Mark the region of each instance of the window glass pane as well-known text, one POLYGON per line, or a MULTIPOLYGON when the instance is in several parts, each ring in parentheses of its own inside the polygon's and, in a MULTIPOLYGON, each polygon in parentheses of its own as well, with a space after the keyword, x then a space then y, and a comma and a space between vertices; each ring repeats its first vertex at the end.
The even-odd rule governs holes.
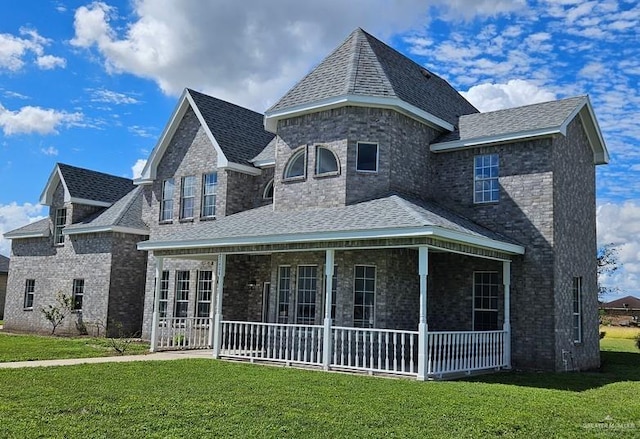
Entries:
POLYGON ((355 266, 354 273, 354 327, 374 327, 375 285, 375 267, 371 266, 355 266))
POLYGON ((336 172, 338 171, 338 165, 337 160, 333 152, 326 148, 322 147, 317 147, 316 160, 316 174, 320 174, 336 172))
POLYGON ((273 197, 274 190, 273 183, 273 178, 266 186, 263 194, 263 198, 266 199, 272 199, 273 197))
POLYGON ((357 171, 377 171, 377 165, 378 145, 373 143, 358 143, 357 148, 357 171))
POLYGON ((175 312, 174 317, 187 317, 188 310, 189 292, 189 285, 190 271, 177 271, 176 274, 175 308, 175 312))
POLYGON ((173 216, 173 205, 174 183, 174 179, 168 179, 163 181, 162 192, 162 196, 160 210, 160 220, 163 221, 171 220, 173 216))
POLYGON ((215 216, 216 193, 217 191, 217 173, 212 173, 210 174, 205 174, 203 177, 203 189, 202 212, 202 217, 211 217, 215 216))
POLYGON ((73 310, 81 310, 83 305, 84 285, 84 279, 73 279, 73 290, 72 294, 73 304, 73 310))
POLYGON ((306 149, 303 149, 295 154, 290 160, 287 166, 285 171, 284 178, 291 178, 303 176, 305 175, 305 167, 306 149))
POLYGON ((194 214, 195 198, 195 185, 196 181, 195 176, 187 176, 182 178, 181 214, 181 218, 193 218, 194 214))
POLYGON ((498 308, 499 304, 498 297, 500 289, 500 278, 498 272, 476 272, 474 275, 474 330, 479 331, 498 330, 498 308))
POLYGON ((497 154, 489 154, 474 157, 474 202, 479 203, 499 201, 499 160, 497 154))
POLYGON ((315 324, 316 293, 317 279, 317 266, 298 266, 298 298, 297 319, 297 323, 302 324, 315 324))
POLYGON ((288 323, 288 317, 290 290, 290 267, 286 266, 279 267, 278 290, 278 323, 288 323))

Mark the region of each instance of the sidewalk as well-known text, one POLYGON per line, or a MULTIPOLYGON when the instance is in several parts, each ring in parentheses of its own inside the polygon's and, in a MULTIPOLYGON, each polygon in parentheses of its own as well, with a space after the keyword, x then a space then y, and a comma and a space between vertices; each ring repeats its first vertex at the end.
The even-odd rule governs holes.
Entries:
POLYGON ((84 364, 107 363, 112 363, 142 361, 162 361, 192 358, 213 358, 212 350, 189 350, 185 351, 175 351, 151 353, 139 355, 133 355, 71 359, 43 360, 0 363, 0 369, 33 367, 39 367, 62 366, 84 364))

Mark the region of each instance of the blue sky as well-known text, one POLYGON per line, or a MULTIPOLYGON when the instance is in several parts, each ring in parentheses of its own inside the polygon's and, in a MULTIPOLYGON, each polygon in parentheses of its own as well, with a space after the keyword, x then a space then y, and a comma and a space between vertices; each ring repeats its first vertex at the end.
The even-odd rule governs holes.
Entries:
MULTIPOLYGON (((640 6, 636 0, 397 0, 327 0, 315 3, 295 0, 199 1, 146 0, 93 2, 56 0, 25 0, 0 4, 0 234, 46 215, 46 209, 39 205, 39 196, 56 161, 129 177, 138 171, 159 137, 184 86, 263 112, 355 28, 360 26, 445 78, 479 108, 485 111, 589 93, 612 158, 610 165, 598 168, 598 242, 617 244, 623 268, 603 282, 622 289, 623 294, 640 295, 640 35, 640 6)), ((9 255, 9 243, 0 237, 0 253, 9 255)))

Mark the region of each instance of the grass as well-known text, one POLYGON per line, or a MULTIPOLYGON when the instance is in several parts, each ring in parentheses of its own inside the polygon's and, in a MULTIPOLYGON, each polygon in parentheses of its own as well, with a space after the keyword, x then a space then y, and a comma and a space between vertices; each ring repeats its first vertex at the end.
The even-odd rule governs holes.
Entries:
MULTIPOLYGON (((26 361, 71 358, 82 358, 108 356, 117 354, 109 339, 84 337, 75 338, 12 334, 0 332, 0 362, 17 361, 26 361)), ((135 354, 148 352, 149 347, 148 343, 139 343, 133 342, 127 348, 125 354, 135 354)))
POLYGON ((633 348, 631 340, 605 338, 602 342, 603 371, 586 373, 509 373, 488 375, 460 381, 423 383, 411 380, 397 380, 198 359, 157 362, 116 363, 48 368, 0 370, 0 437, 124 437, 384 437, 516 437, 537 438, 560 437, 640 437, 640 352, 633 348))
POLYGON ((600 331, 606 333, 606 338, 625 339, 633 339, 640 334, 640 328, 636 327, 605 326, 600 326, 600 331))

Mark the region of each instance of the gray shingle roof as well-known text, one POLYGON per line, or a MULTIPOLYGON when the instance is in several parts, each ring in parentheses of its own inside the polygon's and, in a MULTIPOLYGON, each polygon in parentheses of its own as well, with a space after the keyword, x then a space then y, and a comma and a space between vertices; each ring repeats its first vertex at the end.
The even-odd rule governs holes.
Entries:
POLYGON ((270 108, 268 112, 281 110, 347 94, 375 97, 396 97, 456 126, 458 116, 478 111, 444 80, 364 31, 358 27, 345 41, 270 108))
POLYGON ((134 185, 132 180, 99 172, 58 163, 58 166, 71 197, 76 198, 109 203, 113 203, 122 197, 133 189, 134 185))
POLYGON ((268 162, 275 162, 275 149, 277 141, 277 137, 274 137, 264 149, 255 157, 251 160, 253 163, 268 162))
POLYGON ((574 110, 585 103, 586 97, 580 96, 571 98, 490 112, 465 115, 460 117, 457 130, 451 133, 443 134, 434 144, 454 141, 496 136, 553 128, 561 126, 574 110))
POLYGON ((239 106, 198 92, 190 89, 186 89, 206 122, 209 129, 217 141, 227 159, 231 162, 248 165, 253 158, 260 153, 273 138, 274 134, 265 131, 263 123, 264 115, 239 106))
POLYGON ((4 237, 10 239, 18 236, 31 235, 48 236, 50 231, 49 218, 45 218, 38 221, 29 224, 14 230, 8 232, 4 234, 4 237))
POLYGON ((135 229, 141 231, 148 231, 148 227, 142 220, 142 206, 143 196, 141 187, 137 187, 108 208, 80 222, 70 225, 65 228, 65 233, 69 233, 78 232, 83 230, 90 231, 90 229, 100 229, 116 227, 131 229, 135 229))
POLYGON ((512 244, 518 244, 511 240, 474 223, 433 203, 413 201, 398 195, 391 195, 387 197, 345 206, 293 211, 274 211, 272 206, 265 206, 225 217, 190 228, 173 231, 169 236, 146 242, 152 246, 173 242, 231 240, 235 238, 263 238, 275 236, 303 236, 310 234, 326 232, 347 232, 415 228, 434 226, 465 234, 470 237, 481 237, 512 244))
POLYGON ((9 258, 2 255, 0 255, 0 273, 8 273, 9 269, 9 263, 10 259, 9 258))

